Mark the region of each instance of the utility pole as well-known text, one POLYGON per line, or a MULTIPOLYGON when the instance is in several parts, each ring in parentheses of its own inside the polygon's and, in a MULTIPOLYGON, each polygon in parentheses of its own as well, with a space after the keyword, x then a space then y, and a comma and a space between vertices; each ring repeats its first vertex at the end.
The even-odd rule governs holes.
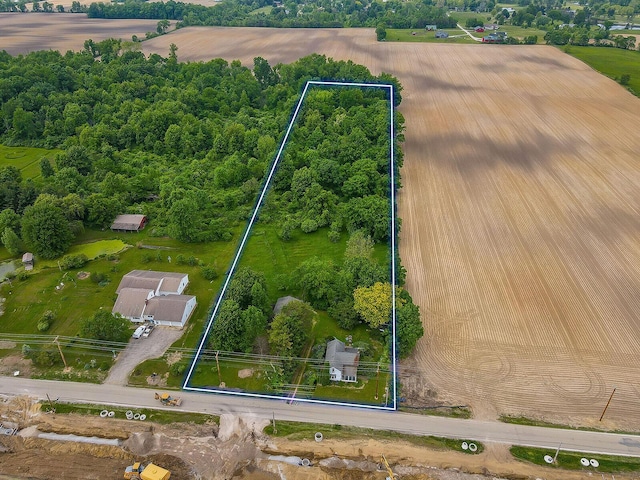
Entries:
POLYGON ((379 378, 380 366, 379 362, 377 366, 376 379, 376 385, 375 396, 375 400, 378 400, 378 392, 379 378))
POLYGON ((53 342, 54 343, 57 345, 59 352, 64 364, 65 368, 68 368, 68 366, 65 358, 61 349, 60 345, 58 341, 58 337, 57 335, 53 342))
POLYGON ((612 392, 606 405, 599 420, 601 422, 609 405, 616 391, 616 387, 614 387, 612 392))
POLYGON ((217 350, 215 356, 217 368, 219 381, 219 384, 221 384, 221 375, 218 358, 219 350, 217 350))
POLYGON ((51 400, 48 394, 48 392, 46 395, 50 406, 51 412, 51 413, 55 413, 55 409, 51 400))
POLYGON ((562 443, 563 442, 561 442, 558 447, 555 454, 553 459, 553 463, 556 463, 557 457, 559 453, 562 443))
POLYGON ((276 413, 272 412, 272 424, 273 434, 277 434, 277 432, 275 420, 275 414, 276 413))

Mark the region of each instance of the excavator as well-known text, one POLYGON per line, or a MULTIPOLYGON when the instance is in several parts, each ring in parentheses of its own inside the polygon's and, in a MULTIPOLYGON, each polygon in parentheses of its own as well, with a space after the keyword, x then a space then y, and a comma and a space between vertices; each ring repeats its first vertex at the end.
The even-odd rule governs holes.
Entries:
POLYGON ((178 397, 172 397, 167 393, 158 394, 156 391, 155 396, 155 400, 160 400, 163 405, 174 406, 180 406, 182 402, 182 399, 178 397))
POLYGON ((384 454, 382 454, 381 459, 382 459, 382 463, 387 471, 388 475, 386 479, 387 480, 396 480, 398 479, 398 475, 393 473, 393 472, 384 454))

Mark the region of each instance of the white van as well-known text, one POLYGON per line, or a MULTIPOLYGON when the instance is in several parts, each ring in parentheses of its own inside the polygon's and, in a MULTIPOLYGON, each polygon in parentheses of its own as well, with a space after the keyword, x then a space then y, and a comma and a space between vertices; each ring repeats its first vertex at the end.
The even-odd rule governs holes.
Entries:
POLYGON ((143 325, 138 327, 137 327, 135 331, 132 336, 133 339, 139 339, 143 334, 145 330, 145 326, 143 325))

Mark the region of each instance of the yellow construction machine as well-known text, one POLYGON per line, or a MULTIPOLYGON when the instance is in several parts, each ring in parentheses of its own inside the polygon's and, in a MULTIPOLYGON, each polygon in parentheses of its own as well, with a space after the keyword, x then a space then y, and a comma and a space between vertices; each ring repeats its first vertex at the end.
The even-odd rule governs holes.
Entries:
POLYGON ((384 466, 388 473, 387 480, 396 480, 398 479, 398 475, 393 473, 393 472, 384 454, 383 453, 381 457, 383 466, 384 466))
POLYGON ((160 400, 163 405, 176 406, 180 406, 182 402, 182 399, 178 397, 172 397, 167 393, 163 393, 161 394, 155 393, 155 398, 156 400, 160 400))
POLYGON ((140 462, 137 462, 132 465, 125 468, 124 479, 131 480, 169 480, 171 473, 167 470, 151 463, 144 467, 140 462))

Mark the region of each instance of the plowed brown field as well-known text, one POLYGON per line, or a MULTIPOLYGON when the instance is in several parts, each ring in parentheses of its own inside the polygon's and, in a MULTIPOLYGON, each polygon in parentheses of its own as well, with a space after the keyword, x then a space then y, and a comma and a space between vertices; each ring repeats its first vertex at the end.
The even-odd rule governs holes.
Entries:
POLYGON ((549 420, 596 425, 613 387, 618 387, 602 425, 640 428, 640 194, 640 100, 582 63, 552 47, 377 43, 371 30, 288 30, 213 28, 189 28, 144 43, 144 51, 166 54, 172 42, 177 44, 180 60, 239 59, 250 67, 253 57, 260 55, 273 63, 291 61, 313 52, 366 65, 375 73, 386 71, 397 76, 404 86, 402 110, 407 124, 400 212, 403 221, 400 248, 408 273, 407 286, 422 311, 426 334, 413 358, 402 368, 403 394, 425 401, 437 391, 437 400, 471 405, 478 417, 494 418, 501 413, 520 414, 549 420))
POLYGON ((640 194, 640 128, 640 100, 578 61, 553 47, 377 43, 372 30, 289 30, 221 28, 187 28, 143 43, 144 52, 167 55, 170 43, 178 45, 178 60, 239 59, 249 67, 255 55, 264 57, 271 63, 288 62, 314 52, 367 65, 375 74, 385 71, 396 75, 404 86, 402 110, 407 122, 400 214, 403 220, 400 248, 408 272, 407 287, 422 310, 426 333, 415 354, 402 368, 403 395, 413 399, 469 404, 480 418, 494 418, 501 413, 519 414, 563 422, 640 429, 640 194), (616 392, 602 425, 597 421, 614 387, 616 392))
MULTIPOLYGON (((156 32, 157 20, 120 20, 88 19, 85 14, 57 13, 0 13, 0 50, 5 50, 12 55, 23 54, 37 50, 59 50, 62 54, 68 50, 78 51, 83 49, 84 41, 88 39, 92 39, 97 42, 112 37, 130 41, 133 34, 141 38, 145 38, 145 33, 150 31, 156 32)), ((70 8, 71 1, 61 3, 70 8)))

